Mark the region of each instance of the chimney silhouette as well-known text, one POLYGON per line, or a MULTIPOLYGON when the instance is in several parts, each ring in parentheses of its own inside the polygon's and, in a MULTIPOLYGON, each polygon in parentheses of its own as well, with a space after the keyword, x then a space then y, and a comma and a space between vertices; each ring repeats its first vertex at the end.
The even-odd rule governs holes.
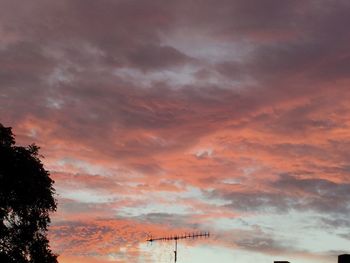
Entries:
POLYGON ((341 254, 343 255, 339 255, 338 258, 338 263, 350 263, 350 254, 341 254))

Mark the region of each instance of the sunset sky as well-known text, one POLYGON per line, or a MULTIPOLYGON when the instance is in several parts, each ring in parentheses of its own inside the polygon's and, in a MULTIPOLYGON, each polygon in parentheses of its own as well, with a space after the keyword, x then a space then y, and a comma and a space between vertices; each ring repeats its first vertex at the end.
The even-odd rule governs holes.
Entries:
POLYGON ((174 1, 158 0, 0 0, 0 123, 12 127, 19 145, 35 143, 40 147, 44 165, 54 179, 58 202, 58 212, 53 214, 49 234, 50 244, 60 263, 138 263, 173 262, 173 242, 146 243, 146 238, 200 231, 210 231, 210 238, 179 242, 178 263, 271 263, 275 260, 287 260, 293 263, 337 263, 337 254, 350 253, 350 2, 346 0, 178 0, 174 1))

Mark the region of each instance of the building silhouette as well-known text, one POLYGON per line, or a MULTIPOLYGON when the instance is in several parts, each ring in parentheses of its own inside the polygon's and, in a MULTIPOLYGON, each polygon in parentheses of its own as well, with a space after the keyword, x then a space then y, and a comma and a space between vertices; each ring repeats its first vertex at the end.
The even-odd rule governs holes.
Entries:
POLYGON ((350 263, 350 254, 341 254, 343 255, 339 255, 338 258, 338 263, 350 263))
MULTIPOLYGON (((341 254, 343 255, 338 255, 338 263, 350 263, 350 254, 341 254)), ((274 263, 291 263, 288 261, 274 261, 274 263)))

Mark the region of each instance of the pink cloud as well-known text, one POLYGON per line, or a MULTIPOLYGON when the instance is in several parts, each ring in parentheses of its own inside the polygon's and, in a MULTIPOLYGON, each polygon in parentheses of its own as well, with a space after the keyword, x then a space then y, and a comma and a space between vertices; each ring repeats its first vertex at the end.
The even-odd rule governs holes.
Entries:
MULTIPOLYGON (((2 0, 3 7, 0 11, 0 73, 0 112, 4 125, 13 126, 19 144, 37 143, 45 157, 43 161, 56 182, 59 204, 58 212, 54 217, 51 233, 53 247, 61 254, 59 262, 105 262, 111 259, 121 262, 136 262, 141 254, 138 247, 148 232, 157 235, 210 227, 221 234, 212 243, 258 253, 292 255, 307 259, 315 248, 311 245, 302 251, 286 237, 279 240, 279 231, 271 221, 268 226, 252 220, 262 215, 275 216, 280 213, 289 221, 288 212, 309 213, 324 224, 314 232, 326 235, 328 226, 345 220, 348 210, 349 161, 349 61, 348 4, 345 0, 334 3, 280 1, 202 1, 177 1, 171 4, 160 1, 62 1, 55 3, 37 1, 29 5, 13 1, 2 0), (230 222, 227 231, 220 232, 219 222, 230 222), (239 225, 239 219, 251 221, 248 225, 239 225), (244 237, 229 238, 233 233, 244 237), (333 216, 335 221, 323 220, 333 216)), ((342 238, 349 232, 349 226, 342 224, 342 238)))

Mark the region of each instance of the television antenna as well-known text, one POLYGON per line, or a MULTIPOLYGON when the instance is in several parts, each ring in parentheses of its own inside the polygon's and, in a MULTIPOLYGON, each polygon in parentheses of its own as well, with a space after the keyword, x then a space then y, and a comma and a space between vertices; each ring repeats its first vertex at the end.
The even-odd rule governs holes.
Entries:
POLYGON ((188 233, 186 233, 182 235, 174 235, 162 237, 154 238, 150 237, 147 241, 153 243, 151 242, 160 241, 174 241, 175 243, 174 258, 174 262, 176 263, 177 261, 177 246, 178 240, 185 239, 189 239, 205 238, 209 238, 210 235, 209 232, 203 232, 193 233, 195 232, 187 234, 188 233))

